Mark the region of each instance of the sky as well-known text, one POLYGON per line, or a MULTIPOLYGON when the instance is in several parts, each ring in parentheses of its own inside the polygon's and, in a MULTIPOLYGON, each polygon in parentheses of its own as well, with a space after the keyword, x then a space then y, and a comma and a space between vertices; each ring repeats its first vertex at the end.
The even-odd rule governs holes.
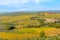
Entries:
POLYGON ((0 12, 10 12, 23 11, 40 11, 53 10, 60 10, 60 0, 0 0, 0 12))

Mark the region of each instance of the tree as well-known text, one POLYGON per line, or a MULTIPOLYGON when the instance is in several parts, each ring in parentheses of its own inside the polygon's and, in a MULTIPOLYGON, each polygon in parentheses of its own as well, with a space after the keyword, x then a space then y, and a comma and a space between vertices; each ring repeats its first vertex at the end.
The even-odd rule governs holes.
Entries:
POLYGON ((15 25, 12 23, 5 23, 6 27, 5 25, 5 30, 11 30, 15 28, 15 25))
POLYGON ((38 19, 38 20, 40 23, 40 27, 45 26, 45 22, 44 24, 45 19, 38 19))
POLYGON ((45 37, 45 32, 43 31, 40 32, 40 37, 45 37))

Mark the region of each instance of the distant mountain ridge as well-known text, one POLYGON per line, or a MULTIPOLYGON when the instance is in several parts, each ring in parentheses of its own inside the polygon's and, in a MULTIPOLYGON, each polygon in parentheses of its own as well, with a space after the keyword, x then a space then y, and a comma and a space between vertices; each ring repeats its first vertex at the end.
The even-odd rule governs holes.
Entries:
POLYGON ((28 14, 39 13, 48 12, 59 13, 60 13, 60 10, 49 10, 45 11, 33 11, 23 12, 25 11, 21 12, 17 11, 19 12, 10 12, 0 13, 0 16, 8 16, 19 15, 28 14))

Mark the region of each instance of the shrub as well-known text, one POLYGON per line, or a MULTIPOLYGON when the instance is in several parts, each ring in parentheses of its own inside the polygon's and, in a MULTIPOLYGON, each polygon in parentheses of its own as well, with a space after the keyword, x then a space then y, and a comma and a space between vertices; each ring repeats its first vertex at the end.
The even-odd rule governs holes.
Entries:
POLYGON ((40 32, 40 37, 45 37, 45 32, 43 31, 40 32))

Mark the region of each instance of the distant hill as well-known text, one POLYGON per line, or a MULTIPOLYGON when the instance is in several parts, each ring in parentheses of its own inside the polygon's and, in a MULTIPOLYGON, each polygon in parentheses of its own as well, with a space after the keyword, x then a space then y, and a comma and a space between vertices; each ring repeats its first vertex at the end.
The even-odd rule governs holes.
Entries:
POLYGON ((12 12, 0 13, 0 16, 16 16, 20 15, 31 14, 40 13, 51 12, 56 13, 60 13, 60 10, 50 10, 46 11, 40 11, 28 12, 12 12))
POLYGON ((0 16, 13 16, 24 15, 32 14, 39 13, 44 13, 42 12, 6 12, 8 13, 4 13, 0 14, 0 16))

